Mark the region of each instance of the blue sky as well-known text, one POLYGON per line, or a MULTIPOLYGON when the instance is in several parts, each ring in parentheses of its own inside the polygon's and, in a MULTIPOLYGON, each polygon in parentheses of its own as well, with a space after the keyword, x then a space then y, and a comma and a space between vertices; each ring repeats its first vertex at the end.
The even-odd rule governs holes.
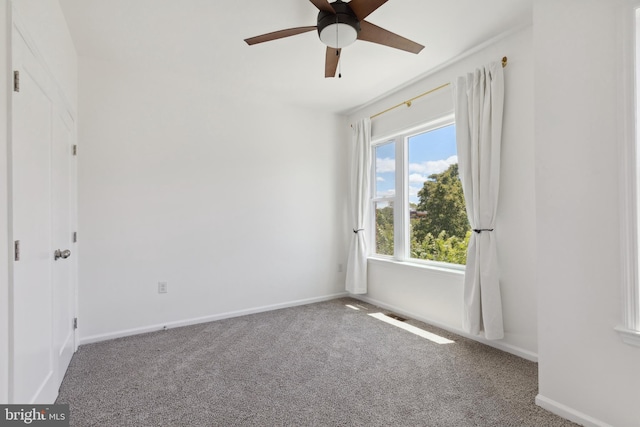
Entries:
MULTIPOLYGON (((413 204, 418 202, 417 193, 421 188, 429 175, 442 172, 447 169, 450 165, 458 162, 455 141, 455 125, 450 125, 411 137, 408 142, 409 174, 409 199, 413 204)), ((395 159, 394 144, 385 144, 376 148, 376 193, 378 197, 394 194, 395 178, 395 159)))

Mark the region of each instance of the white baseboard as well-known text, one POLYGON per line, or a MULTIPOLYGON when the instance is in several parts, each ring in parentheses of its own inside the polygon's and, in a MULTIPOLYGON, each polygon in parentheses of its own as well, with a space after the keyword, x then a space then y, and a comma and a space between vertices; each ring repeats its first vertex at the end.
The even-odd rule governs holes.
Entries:
POLYGON ((535 400, 536 404, 546 410, 566 419, 585 427, 612 427, 612 426, 567 406, 538 394, 535 400))
POLYGON ((507 343, 485 339, 485 338, 469 334, 460 329, 442 323, 408 311, 403 309, 371 298, 365 295, 352 295, 350 296, 391 311, 397 314, 409 317, 416 320, 423 322, 459 335, 482 343, 533 362, 538 362, 538 354, 507 343))
POLYGON ((80 345, 88 344, 123 337, 135 335, 167 329, 209 322, 252 314, 314 303, 340 298, 348 296, 347 292, 293 301, 229 312, 195 318, 181 320, 135 328, 95 335, 80 338, 80 345))

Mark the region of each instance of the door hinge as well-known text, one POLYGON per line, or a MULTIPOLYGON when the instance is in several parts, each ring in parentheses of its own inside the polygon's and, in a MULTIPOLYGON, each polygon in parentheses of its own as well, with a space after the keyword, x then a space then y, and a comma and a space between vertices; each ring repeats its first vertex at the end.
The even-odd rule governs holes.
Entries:
POLYGON ((14 90, 15 92, 19 92, 20 90, 20 72, 17 70, 15 70, 14 73, 14 90))
POLYGON ((73 232, 72 239, 73 243, 77 243, 77 232, 73 232))
POLYGON ((14 259, 15 261, 19 261, 20 259, 20 241, 18 240, 17 239, 14 243, 14 259))
POLYGON ((72 150, 72 155, 75 156, 77 155, 77 145, 73 145, 72 150))
POLYGON ((78 321, 77 317, 73 319, 73 328, 74 330, 78 328, 78 321))

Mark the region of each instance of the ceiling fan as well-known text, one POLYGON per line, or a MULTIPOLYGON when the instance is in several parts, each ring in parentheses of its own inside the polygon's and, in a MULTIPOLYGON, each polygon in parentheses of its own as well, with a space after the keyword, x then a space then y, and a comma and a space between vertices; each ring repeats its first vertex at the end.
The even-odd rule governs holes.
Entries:
POLYGON ((337 0, 331 3, 327 0, 310 0, 319 10, 316 26, 296 27, 273 32, 245 39, 247 45, 252 45, 317 30, 321 41, 327 45, 325 63, 325 77, 335 77, 336 72, 342 48, 349 45, 357 40, 363 40, 399 49, 417 54, 422 50, 424 46, 363 20, 388 0, 352 0, 348 3, 341 0, 337 0))

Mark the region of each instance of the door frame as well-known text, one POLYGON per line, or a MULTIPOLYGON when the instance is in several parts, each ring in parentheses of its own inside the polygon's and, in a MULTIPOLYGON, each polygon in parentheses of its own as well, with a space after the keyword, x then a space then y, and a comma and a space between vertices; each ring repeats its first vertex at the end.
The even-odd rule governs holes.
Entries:
POLYGON ((7 242, 0 246, 0 272, 7 272, 0 275, 0 334, 0 403, 9 403, 9 356, 11 352, 9 346, 9 289, 12 275, 9 269, 12 267, 10 246, 9 242, 13 242, 11 230, 12 226, 9 217, 12 208, 10 194, 9 147, 11 135, 11 125, 10 112, 11 94, 10 89, 11 81, 10 77, 11 63, 11 7, 9 2, 4 2, 0 9, 0 36, 0 40, 4 40, 0 45, 0 136, 0 171, 5 171, 3 176, 0 180, 0 229, 0 242, 7 242))

